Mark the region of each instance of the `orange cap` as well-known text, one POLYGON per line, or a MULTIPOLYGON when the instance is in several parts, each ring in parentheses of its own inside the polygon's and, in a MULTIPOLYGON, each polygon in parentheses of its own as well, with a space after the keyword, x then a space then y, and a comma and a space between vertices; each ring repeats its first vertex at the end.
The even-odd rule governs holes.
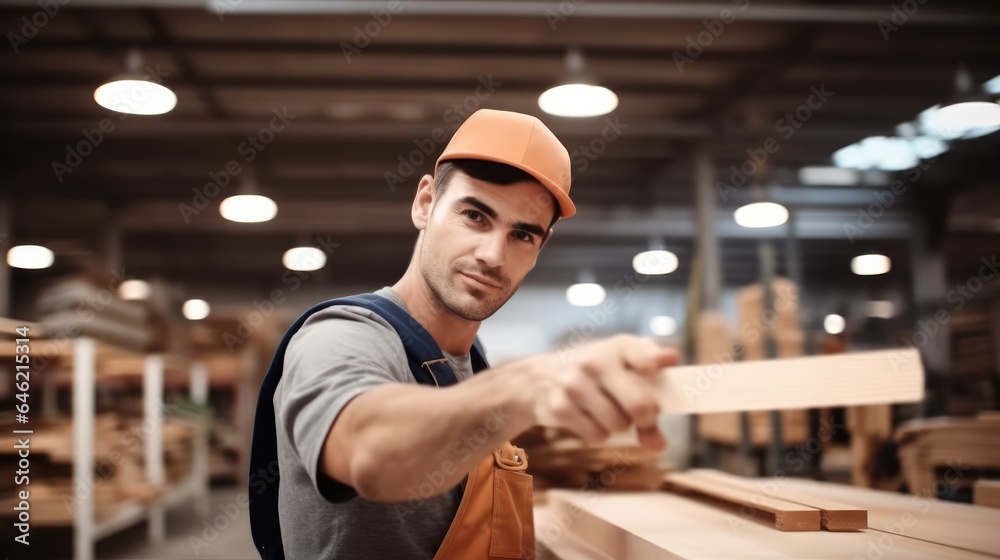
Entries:
POLYGON ((568 152, 551 131, 536 117, 514 112, 482 109, 473 113, 456 132, 435 164, 435 174, 440 163, 447 160, 462 159, 484 160, 506 164, 525 171, 540 182, 558 201, 561 218, 568 218, 576 214, 576 208, 569 196, 571 181, 571 164, 568 152))

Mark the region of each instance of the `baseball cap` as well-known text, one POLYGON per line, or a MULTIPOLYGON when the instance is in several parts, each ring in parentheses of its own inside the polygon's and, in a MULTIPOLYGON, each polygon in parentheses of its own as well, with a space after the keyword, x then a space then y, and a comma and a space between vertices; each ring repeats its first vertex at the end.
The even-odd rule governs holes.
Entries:
POLYGON ((480 109, 469 116, 456 132, 437 161, 435 169, 444 161, 459 159, 483 160, 506 164, 522 170, 538 180, 557 200, 560 208, 560 218, 568 218, 576 214, 576 208, 569 196, 571 181, 571 164, 568 152, 551 131, 536 117, 520 113, 487 109, 480 109))

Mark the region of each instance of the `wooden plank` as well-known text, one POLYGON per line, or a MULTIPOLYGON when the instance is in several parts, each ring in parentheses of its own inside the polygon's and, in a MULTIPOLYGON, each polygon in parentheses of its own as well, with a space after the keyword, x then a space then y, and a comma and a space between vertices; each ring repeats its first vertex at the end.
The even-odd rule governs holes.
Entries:
MULTIPOLYGON (((843 500, 865 508, 868 512, 870 529, 981 553, 1000 558, 1000 510, 979 506, 942 501, 931 498, 858 488, 837 484, 789 479, 788 488, 833 500, 843 500)), ((944 480, 968 475, 958 466, 945 475, 944 480)))
POLYGON ((710 482, 714 482, 747 491, 776 497, 786 501, 818 509, 821 513, 821 524, 823 529, 834 531, 859 530, 868 528, 867 517, 867 510, 858 506, 850 505, 801 492, 794 491, 786 487, 783 479, 748 479, 709 469, 698 469, 687 472, 691 475, 710 482))
POLYGON ((974 495, 973 500, 975 504, 989 507, 1000 508, 1000 480, 979 480, 974 483, 974 495))
POLYGON ((953 560, 988 560, 994 557, 869 529, 852 532, 779 532, 765 525, 673 493, 623 493, 550 490, 548 507, 561 528, 605 555, 620 560, 648 560, 671 559, 697 560, 744 559, 763 560, 808 558, 812 560, 863 558, 882 560, 925 560, 929 558, 953 560))
POLYGON ((745 362, 667 368, 658 380, 658 391, 662 412, 669 414, 698 413, 749 410, 781 410, 836 406, 921 401, 924 396, 924 374, 919 352, 915 349, 894 350, 745 362))
POLYGON ((819 531, 821 527, 821 515, 819 509, 794 503, 775 497, 766 495, 756 490, 749 490, 705 479, 695 474, 685 473, 669 473, 664 476, 666 481, 673 486, 707 495, 734 504, 769 513, 774 516, 774 528, 783 531, 819 531))

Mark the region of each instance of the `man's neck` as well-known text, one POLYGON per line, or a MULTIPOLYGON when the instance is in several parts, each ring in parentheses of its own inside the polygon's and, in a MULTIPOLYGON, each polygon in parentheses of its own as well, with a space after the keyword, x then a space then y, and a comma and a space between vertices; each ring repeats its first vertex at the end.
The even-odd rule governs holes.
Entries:
POLYGON ((480 322, 469 321, 458 316, 448 310, 432 291, 416 268, 415 263, 411 263, 403 277, 392 287, 404 302, 408 311, 429 333, 441 349, 452 355, 462 355, 469 352, 479 328, 480 322))

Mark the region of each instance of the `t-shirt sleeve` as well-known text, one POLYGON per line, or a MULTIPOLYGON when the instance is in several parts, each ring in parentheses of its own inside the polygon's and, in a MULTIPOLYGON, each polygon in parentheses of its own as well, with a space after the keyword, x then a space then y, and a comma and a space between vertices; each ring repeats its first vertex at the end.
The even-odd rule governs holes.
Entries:
POLYGON ((283 431, 319 493, 328 501, 341 502, 357 496, 353 488, 327 476, 319 466, 323 445, 330 430, 343 408, 354 398, 372 388, 387 383, 407 382, 408 367, 402 346, 393 328, 380 317, 365 309, 344 306, 323 310, 313 315, 291 339, 287 348, 282 378, 274 399, 277 429, 283 431))

